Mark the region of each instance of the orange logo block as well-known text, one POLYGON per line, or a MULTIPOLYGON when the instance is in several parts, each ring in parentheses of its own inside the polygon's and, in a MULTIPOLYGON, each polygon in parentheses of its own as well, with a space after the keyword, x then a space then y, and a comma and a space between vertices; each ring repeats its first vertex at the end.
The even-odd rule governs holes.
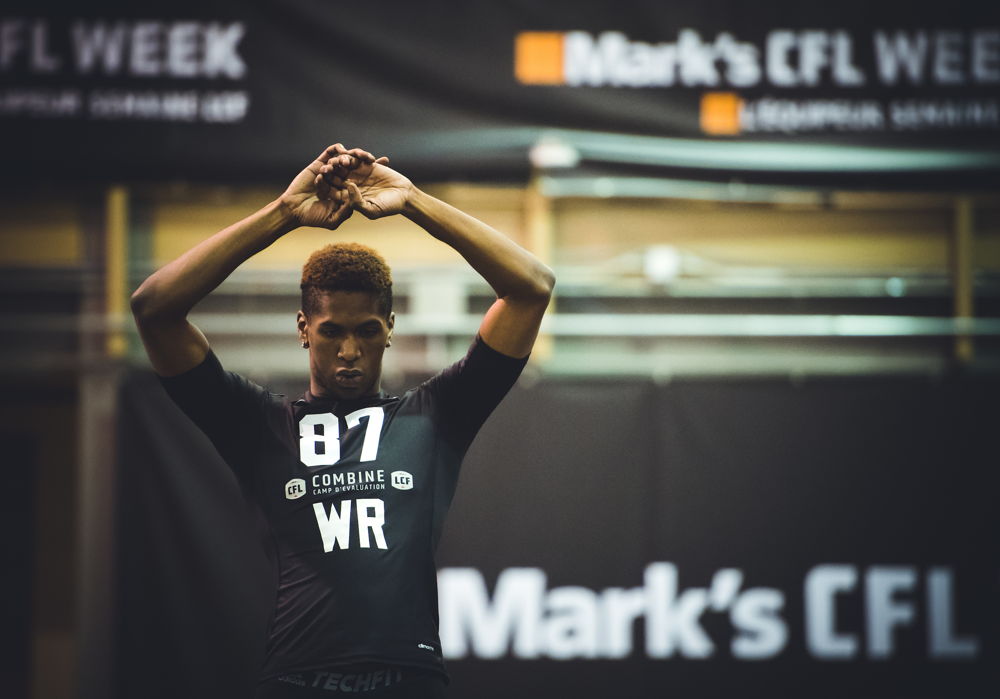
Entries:
POLYGON ((740 112, 743 102, 736 93, 720 92, 703 93, 700 108, 700 125, 703 132, 712 135, 738 135, 740 131, 740 112))
POLYGON ((526 84, 545 85, 559 85, 565 83, 564 68, 564 35, 559 32, 520 32, 515 39, 515 76, 519 82, 526 84))

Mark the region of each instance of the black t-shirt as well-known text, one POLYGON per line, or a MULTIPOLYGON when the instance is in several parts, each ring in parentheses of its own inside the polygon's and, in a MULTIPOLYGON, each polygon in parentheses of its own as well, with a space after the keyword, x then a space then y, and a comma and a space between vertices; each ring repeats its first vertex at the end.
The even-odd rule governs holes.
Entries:
POLYGON ((439 638, 436 572, 433 557, 456 486, 461 461, 475 434, 518 377, 527 359, 513 359, 493 350, 477 337, 464 358, 401 397, 380 395, 349 402, 314 397, 308 392, 296 402, 269 392, 237 374, 225 371, 212 351, 200 365, 180 376, 160 378, 168 393, 209 438, 236 475, 246 497, 258 505, 269 524, 273 558, 277 564, 277 592, 260 680, 285 673, 374 660, 444 672, 439 638))

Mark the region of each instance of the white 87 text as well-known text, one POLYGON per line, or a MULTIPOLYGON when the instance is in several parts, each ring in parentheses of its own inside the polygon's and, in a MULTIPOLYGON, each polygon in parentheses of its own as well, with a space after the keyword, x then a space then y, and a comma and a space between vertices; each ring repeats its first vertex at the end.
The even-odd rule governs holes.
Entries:
MULTIPOLYGON (((300 441, 299 446, 300 460, 305 465, 311 467, 333 465, 341 459, 339 420, 333 413, 306 414, 299 422, 300 441)), ((367 462, 376 460, 384 418, 384 411, 380 406, 362 408, 344 416, 348 431, 360 424, 363 417, 366 421, 364 438, 359 461, 367 462)))

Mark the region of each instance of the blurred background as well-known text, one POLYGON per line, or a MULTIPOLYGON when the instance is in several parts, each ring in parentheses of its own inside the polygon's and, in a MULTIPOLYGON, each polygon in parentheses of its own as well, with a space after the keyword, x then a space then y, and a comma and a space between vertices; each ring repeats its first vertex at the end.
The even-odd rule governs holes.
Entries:
MULTIPOLYGON (((334 141, 384 154, 421 187, 503 231, 555 268, 557 292, 529 367, 471 449, 438 557, 442 637, 456 696, 598 697, 853 696, 993 697, 1000 689, 1000 556, 996 542, 1000 350, 1000 11, 984 3, 794 2, 420 2, 354 6, 316 0, 244 3, 206 0, 139 9, 132 3, 8 3, 0 20, 0 401, 3 456, 2 685, 8 697, 249 697, 273 595, 256 519, 211 447, 166 398, 150 371, 128 312, 128 295, 155 268, 275 198, 302 167, 334 141)), ((400 217, 370 223, 357 215, 335 232, 298 229, 242 266, 193 314, 225 366, 292 398, 306 389, 307 366, 294 329, 301 264, 313 249, 334 240, 359 240, 380 249, 394 269, 398 339, 386 357, 384 384, 399 393, 462 355, 493 295, 459 256, 400 217)))

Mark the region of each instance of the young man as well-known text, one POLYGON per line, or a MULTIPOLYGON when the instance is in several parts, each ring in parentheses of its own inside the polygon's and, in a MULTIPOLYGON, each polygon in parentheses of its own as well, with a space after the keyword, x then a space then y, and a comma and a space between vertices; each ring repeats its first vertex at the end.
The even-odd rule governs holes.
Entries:
POLYGON ((212 236, 151 275, 132 296, 133 313, 152 365, 170 395, 207 435, 236 474, 245 495, 258 505, 270 525, 279 585, 257 698, 330 696, 334 692, 356 692, 369 696, 442 697, 446 680, 437 629, 437 589, 433 555, 456 484, 461 459, 480 426, 516 380, 533 345, 554 284, 552 272, 529 253, 478 220, 430 196, 366 151, 336 145, 329 147, 295 178, 284 194, 258 212, 212 236), (465 358, 401 397, 387 396, 380 387, 382 357, 394 330, 390 271, 376 252, 360 244, 333 245, 314 253, 303 269, 302 306, 297 319, 299 340, 309 354, 309 389, 293 403, 223 369, 203 334, 187 320, 187 313, 244 261, 299 225, 337 228, 356 209, 370 219, 400 213, 458 251, 498 294, 465 358))

